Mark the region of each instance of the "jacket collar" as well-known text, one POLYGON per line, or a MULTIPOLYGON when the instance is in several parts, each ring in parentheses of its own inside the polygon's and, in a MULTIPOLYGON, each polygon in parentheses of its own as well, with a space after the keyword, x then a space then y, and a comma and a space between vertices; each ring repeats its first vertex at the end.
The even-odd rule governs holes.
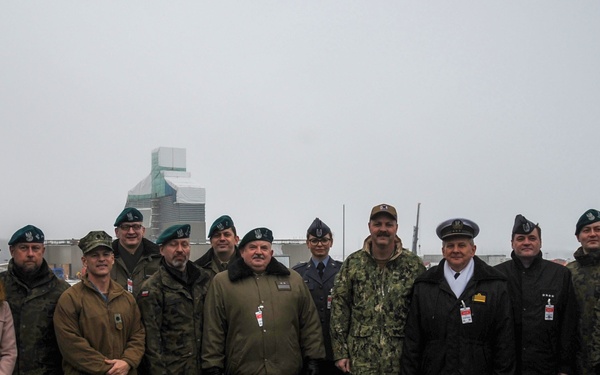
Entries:
MULTIPOLYGON (((142 246, 142 257, 161 257, 160 253, 159 246, 153 242, 143 237, 140 246, 142 246)), ((112 243, 112 248, 116 259, 120 257, 120 251, 119 240, 115 239, 112 243)))
MULTIPOLYGON (((473 258, 474 264, 473 276, 471 281, 492 280, 507 280, 500 272, 495 270, 475 255, 473 258)), ((445 280, 444 273, 444 264, 447 260, 443 259, 438 266, 424 273, 415 280, 415 283, 420 282, 440 283, 445 280)))
MULTIPOLYGON (((514 250, 511 253, 511 257, 513 260, 516 267, 520 270, 524 270, 525 268, 519 257, 516 254, 514 250)), ((542 252, 540 251, 536 257, 533 260, 529 268, 529 269, 533 269, 538 267, 542 262, 542 252)))
MULTIPOLYGON (((197 265, 204 268, 209 267, 212 263, 213 258, 215 252, 213 248, 211 247, 205 254, 195 261, 193 262, 197 265)), ((240 258, 240 255, 239 250, 237 246, 235 246, 235 250, 230 261, 230 262, 238 258, 240 258)))
POLYGON ((575 251, 574 256, 575 260, 582 266, 592 266, 600 263, 600 251, 593 251, 586 254, 581 246, 575 251))
MULTIPOLYGON (((394 260, 400 256, 403 250, 402 243, 401 239, 396 235, 395 238, 395 246, 394 253, 390 259, 388 260, 390 261, 394 260)), ((373 240, 371 235, 370 235, 364 240, 363 247, 363 251, 364 251, 371 257, 372 257, 372 253, 371 249, 373 240)))
MULTIPOLYGON (((227 271, 230 281, 234 282, 254 275, 254 271, 244 262, 243 258, 240 257, 230 264, 227 271)), ((265 272, 266 274, 282 276, 290 275, 289 269, 275 259, 275 257, 272 257, 270 263, 268 264, 265 272)))

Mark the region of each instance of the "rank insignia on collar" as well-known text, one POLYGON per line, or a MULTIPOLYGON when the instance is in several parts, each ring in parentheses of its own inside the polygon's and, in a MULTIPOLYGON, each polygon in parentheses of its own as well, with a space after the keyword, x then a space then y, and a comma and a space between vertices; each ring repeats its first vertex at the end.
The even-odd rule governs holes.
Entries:
POLYGON ((473 302, 486 303, 486 295, 482 293, 476 293, 472 298, 472 300, 473 302))

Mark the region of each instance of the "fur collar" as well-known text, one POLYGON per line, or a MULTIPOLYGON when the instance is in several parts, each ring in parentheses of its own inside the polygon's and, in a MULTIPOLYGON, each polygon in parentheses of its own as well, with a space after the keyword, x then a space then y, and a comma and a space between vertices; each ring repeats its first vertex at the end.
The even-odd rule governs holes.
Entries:
MULTIPOLYGON (((230 281, 234 282, 254 275, 254 271, 244 262, 243 258, 239 258, 232 262, 229 266, 227 270, 230 281)), ((275 259, 273 256, 266 269, 265 274, 272 275, 284 275, 282 276, 290 275, 289 269, 275 259)))

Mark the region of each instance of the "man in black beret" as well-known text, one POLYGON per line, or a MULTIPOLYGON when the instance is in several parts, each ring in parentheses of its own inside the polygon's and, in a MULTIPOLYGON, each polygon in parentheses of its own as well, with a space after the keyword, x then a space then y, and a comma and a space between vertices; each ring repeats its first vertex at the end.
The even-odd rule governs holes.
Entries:
POLYGON ((343 374, 336 366, 333 357, 330 332, 330 322, 332 295, 331 293, 336 275, 340 269, 342 262, 333 259, 328 255, 333 244, 333 238, 331 229, 323 222, 319 218, 315 218, 307 231, 307 236, 306 243, 312 255, 310 261, 300 263, 292 268, 301 275, 309 289, 318 311, 323 331, 326 353, 326 360, 321 363, 321 374, 343 374))
POLYGON ((239 239, 233 220, 227 215, 223 215, 216 219, 211 226, 209 230, 208 235, 211 244, 211 248, 201 257, 194 262, 197 265, 202 268, 210 275, 211 279, 218 273, 226 270, 229 264, 239 257, 239 251, 237 246, 239 239))
POLYGON ((584 375, 593 374, 600 374, 600 325, 597 317, 600 306, 598 302, 600 285, 600 213, 597 209, 587 209, 576 222, 575 235, 581 246, 574 253, 575 260, 566 266, 572 271, 573 283, 580 314, 579 321, 579 334, 581 342, 580 349, 577 354, 577 362, 579 373, 584 375))
POLYGON ((127 207, 119 214, 114 223, 116 239, 112 243, 112 248, 114 252, 115 262, 111 272, 111 277, 126 290, 136 296, 140 289, 143 282, 158 270, 160 259, 160 253, 157 245, 144 237, 145 233, 145 228, 143 225, 143 216, 141 212, 135 208, 131 207, 127 207))
POLYGON ((204 271, 189 260, 191 246, 189 240, 191 229, 190 224, 179 224, 167 228, 157 239, 162 257, 159 270, 144 283, 137 297, 147 334, 146 339, 146 349, 141 373, 154 374, 201 374, 200 354, 202 335, 204 301, 210 279, 204 271))
POLYGON ((318 314, 309 291, 299 274, 290 270, 274 258, 272 249, 273 233, 267 228, 255 228, 245 235, 239 244, 241 257, 231 263, 226 272, 218 273, 213 279, 206 298, 204 330, 202 347, 203 375, 235 374, 242 373, 298 375, 305 368, 304 374, 315 375, 319 373, 318 361, 325 357, 322 332, 318 314))
POLYGON ((9 248, 11 256, 7 271, 0 273, 0 279, 3 283, 6 293, 6 298, 12 312, 18 352, 17 361, 13 374, 29 374, 33 373, 56 374, 62 374, 62 359, 56 339, 54 328, 53 319, 56 303, 60 296, 69 286, 65 281, 57 278, 49 267, 44 257, 45 249, 44 243, 45 237, 43 232, 38 228, 32 225, 27 225, 15 232, 9 240, 9 248))
POLYGON ((431 268, 415 280, 410 310, 405 328, 405 337, 402 352, 402 375, 425 374, 503 375, 515 375, 515 352, 512 314, 506 279, 502 274, 477 257, 474 239, 479 234, 479 227, 475 222, 462 218, 454 218, 442 222, 435 231, 442 242, 442 253, 444 258, 439 265, 431 268))
POLYGON ((575 374, 575 353, 576 345, 577 309, 570 271, 562 265, 543 259, 541 250, 542 244, 540 227, 520 214, 515 217, 512 233, 511 244, 512 250, 511 259, 494 267, 507 277, 509 282, 509 291, 513 308, 517 357, 517 373, 525 375, 548 374, 575 374))

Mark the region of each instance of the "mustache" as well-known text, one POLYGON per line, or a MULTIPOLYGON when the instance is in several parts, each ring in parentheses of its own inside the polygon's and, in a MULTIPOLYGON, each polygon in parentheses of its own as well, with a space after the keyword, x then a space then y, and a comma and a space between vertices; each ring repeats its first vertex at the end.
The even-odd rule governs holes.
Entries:
POLYGON ((258 254, 254 255, 253 254, 252 259, 263 259, 265 258, 264 255, 258 254))
POLYGON ((381 232, 377 233, 377 236, 379 237, 383 236, 381 237, 391 237, 391 235, 389 233, 385 232, 381 232))

